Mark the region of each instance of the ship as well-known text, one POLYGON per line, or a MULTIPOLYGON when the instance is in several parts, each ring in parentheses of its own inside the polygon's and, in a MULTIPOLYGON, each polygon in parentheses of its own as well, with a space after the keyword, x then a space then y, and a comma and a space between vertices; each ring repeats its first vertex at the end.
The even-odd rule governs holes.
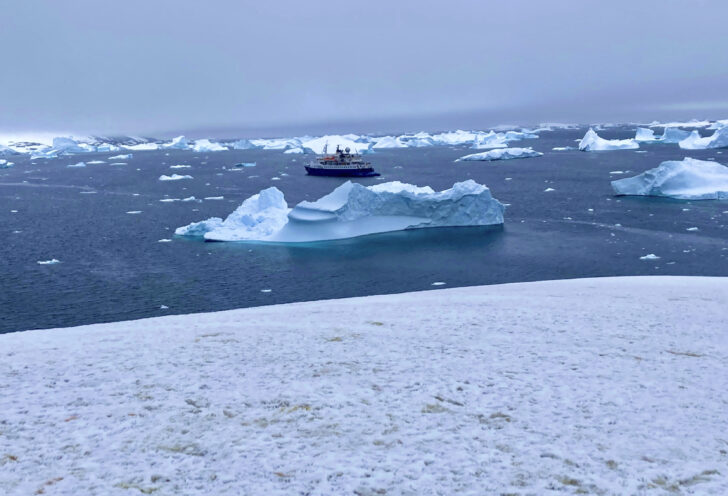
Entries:
POLYGON ((359 177, 370 177, 381 175, 375 171, 369 162, 365 162, 359 154, 355 153, 351 153, 351 149, 347 147, 344 149, 337 145, 335 153, 331 154, 327 154, 328 145, 325 144, 322 155, 317 155, 315 159, 304 166, 309 175, 318 176, 359 177))

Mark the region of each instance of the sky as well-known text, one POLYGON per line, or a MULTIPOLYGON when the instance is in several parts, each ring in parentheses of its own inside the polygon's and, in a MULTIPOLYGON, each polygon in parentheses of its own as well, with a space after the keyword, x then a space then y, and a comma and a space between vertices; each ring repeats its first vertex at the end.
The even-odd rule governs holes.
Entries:
POLYGON ((170 135, 180 133, 218 137, 327 131, 356 132, 484 127, 497 124, 531 124, 548 121, 573 122, 650 121, 654 119, 728 118, 728 37, 725 33, 728 5, 726 0, 497 1, 453 0, 447 1, 371 0, 354 2, 323 0, 208 1, 126 0, 0 0, 3 21, 0 35, 0 132, 53 131, 72 133, 170 135))

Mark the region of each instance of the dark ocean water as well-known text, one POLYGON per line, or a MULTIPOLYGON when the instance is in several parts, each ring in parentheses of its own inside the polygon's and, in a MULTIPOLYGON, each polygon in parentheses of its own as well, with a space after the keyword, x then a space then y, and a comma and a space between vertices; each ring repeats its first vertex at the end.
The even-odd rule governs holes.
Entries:
MULTIPOLYGON (((510 146, 530 146, 545 153, 544 157, 494 162, 452 162, 473 151, 461 146, 381 151, 368 157, 383 177, 357 180, 364 184, 396 180, 443 189, 469 177, 490 187, 494 196, 509 205, 503 229, 462 228, 407 231, 332 242, 287 246, 255 244, 207 243, 175 238, 170 244, 157 242, 173 236, 174 228, 213 216, 224 217, 247 197, 272 184, 284 192, 290 205, 328 193, 344 180, 305 176, 302 157, 275 151, 233 151, 201 154, 185 151, 136 152, 126 165, 97 164, 75 169, 66 166, 79 161, 104 160, 111 154, 83 155, 50 160, 13 159, 17 166, 0 171, 0 231, 4 240, 0 253, 0 332, 75 325, 308 300, 425 290, 438 280, 450 287, 550 279, 624 275, 689 275, 728 276, 728 202, 614 197, 609 180, 632 176, 667 160, 688 156, 728 163, 728 151, 681 151, 677 145, 642 145, 642 153, 623 151, 590 153, 550 150, 556 146, 575 146, 585 130, 543 132, 539 139, 514 142, 510 146), (225 196, 223 201, 161 203, 161 199, 225 196), (192 174, 193 180, 160 182, 160 174, 192 174), (258 163, 253 169, 223 170, 240 161, 258 163), (38 265, 37 260, 60 259, 57 265, 38 265), (639 260, 648 253, 658 254, 659 260, 639 260), (169 169, 173 164, 190 164, 191 169, 169 169)), ((600 132, 606 138, 634 137, 634 128, 618 128, 600 132)))

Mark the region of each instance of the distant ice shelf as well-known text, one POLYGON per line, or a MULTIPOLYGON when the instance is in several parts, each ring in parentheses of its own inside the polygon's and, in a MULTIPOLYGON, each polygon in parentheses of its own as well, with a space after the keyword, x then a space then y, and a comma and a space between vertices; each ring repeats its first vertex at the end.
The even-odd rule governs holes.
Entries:
POLYGON ((212 241, 259 241, 288 243, 321 241, 348 238, 371 234, 417 228, 453 226, 479 226, 503 224, 504 205, 492 197, 488 188, 471 180, 454 184, 452 188, 437 193, 429 187, 421 187, 396 181, 367 187, 348 181, 315 202, 302 201, 293 209, 289 208, 281 191, 272 186, 249 198, 224 220, 216 217, 177 228, 176 235, 196 237, 212 241))
POLYGON ((728 199, 728 167, 713 161, 706 161, 687 158, 681 161, 665 161, 658 166, 634 177, 617 180, 610 182, 617 195, 655 196, 694 200, 728 199))

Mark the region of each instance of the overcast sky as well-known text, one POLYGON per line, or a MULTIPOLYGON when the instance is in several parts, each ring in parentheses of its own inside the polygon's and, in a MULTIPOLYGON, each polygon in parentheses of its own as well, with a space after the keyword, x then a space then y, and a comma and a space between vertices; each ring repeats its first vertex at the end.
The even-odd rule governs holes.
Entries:
POLYGON ((651 120, 655 118, 728 118, 728 0, 497 1, 299 0, 226 1, 102 0, 0 0, 0 132, 53 131, 84 133, 131 133, 161 135, 177 132, 225 134, 225 130, 317 129, 321 124, 366 132, 381 127, 482 127, 499 123, 529 124, 544 121, 576 121, 651 120))

